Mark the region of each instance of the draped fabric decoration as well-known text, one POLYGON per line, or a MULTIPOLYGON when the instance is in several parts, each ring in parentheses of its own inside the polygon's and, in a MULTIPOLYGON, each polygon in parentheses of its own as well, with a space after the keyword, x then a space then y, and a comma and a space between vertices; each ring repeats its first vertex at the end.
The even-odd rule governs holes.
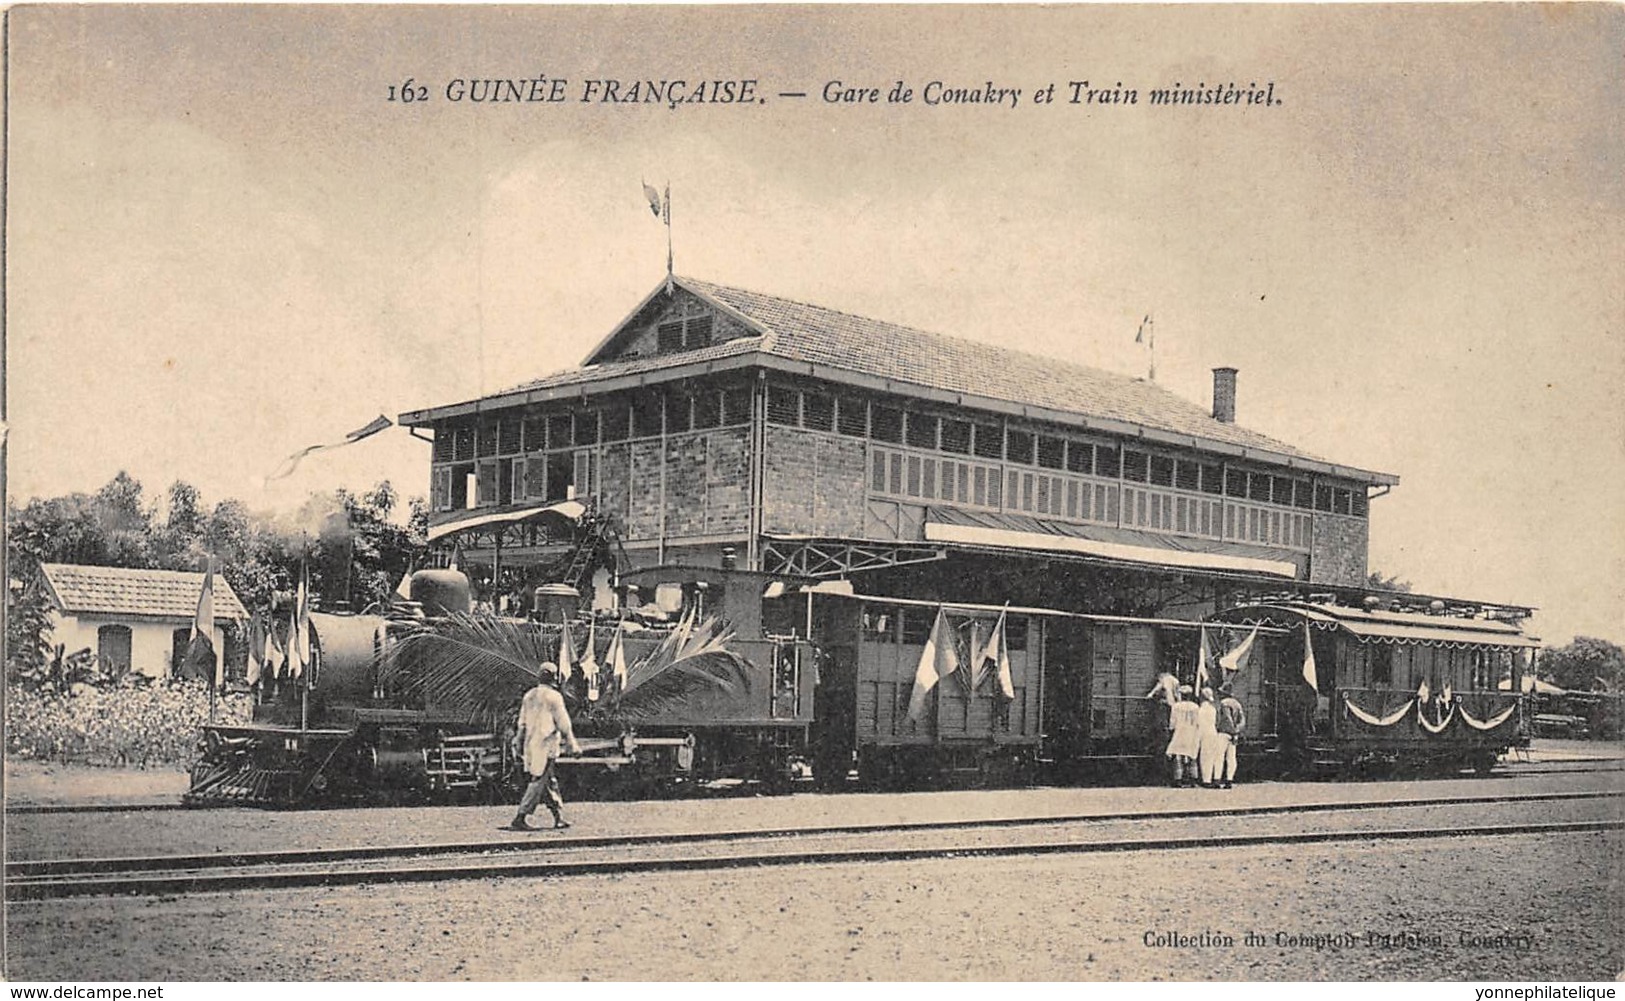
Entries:
POLYGON ((1312 636, 1308 622, 1304 622, 1304 661, 1302 667, 1302 675, 1306 684, 1312 689, 1318 691, 1318 673, 1313 651, 1312 636))
POLYGON ((1457 708, 1453 703, 1438 724, 1429 721, 1424 710, 1424 703, 1417 701, 1416 705, 1418 722, 1426 732, 1434 734, 1442 733, 1449 725, 1456 713, 1457 708))
POLYGON ((927 702, 931 694, 941 680, 958 670, 959 664, 954 635, 943 609, 939 607, 934 623, 918 663, 907 713, 907 719, 918 723, 925 715, 927 702))
POLYGON ((1002 610, 992 630, 986 646, 981 648, 973 647, 976 653, 978 678, 986 676, 990 668, 997 683, 997 693, 1006 700, 1014 700, 1014 692, 1007 636, 1006 611, 1002 610))
POLYGON ((580 664, 587 681, 587 700, 596 702, 600 696, 600 681, 601 667, 597 661, 595 653, 596 631, 596 618, 589 623, 589 633, 580 664))
POLYGON ((1501 712, 1486 720, 1481 721, 1473 717, 1463 705, 1460 711, 1462 718, 1469 726, 1479 730, 1491 730, 1506 722, 1513 714, 1517 708, 1518 703, 1514 702, 1501 712))
POLYGON ((576 657, 575 648, 568 621, 562 624, 557 660, 558 675, 561 687, 572 679, 576 657))
POLYGON ((606 658, 611 681, 617 698, 625 690, 628 676, 628 669, 623 642, 622 624, 617 622, 606 658))
POLYGON ((1359 707, 1345 693, 1344 702, 1347 710, 1356 718, 1370 725, 1384 727, 1396 724, 1407 715, 1412 708, 1418 704, 1416 698, 1409 699, 1401 706, 1385 716, 1380 717, 1367 712, 1359 707))
POLYGON ((258 685, 264 668, 266 640, 265 635, 266 624, 260 614, 256 612, 251 617, 247 633, 247 664, 245 680, 250 687, 258 685))

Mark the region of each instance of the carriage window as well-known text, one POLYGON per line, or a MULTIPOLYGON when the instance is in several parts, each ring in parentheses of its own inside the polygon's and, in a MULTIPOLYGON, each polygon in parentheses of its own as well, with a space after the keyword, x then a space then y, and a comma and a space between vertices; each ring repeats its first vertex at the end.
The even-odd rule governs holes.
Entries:
POLYGON ((1025 616, 1007 616, 1006 623, 1006 637, 1008 649, 1013 652, 1026 651, 1028 644, 1028 630, 1029 620, 1025 616))
POLYGON ((1371 685, 1390 685, 1393 681, 1393 647, 1388 644, 1379 643, 1372 645, 1370 661, 1371 669, 1371 685))
POLYGON ((863 638, 868 641, 879 643, 895 643, 895 613, 877 607, 869 606, 863 610, 861 630, 863 638))
POLYGON ((935 620, 936 611, 920 608, 909 608, 900 611, 901 621, 901 642, 906 645, 925 645, 935 620))

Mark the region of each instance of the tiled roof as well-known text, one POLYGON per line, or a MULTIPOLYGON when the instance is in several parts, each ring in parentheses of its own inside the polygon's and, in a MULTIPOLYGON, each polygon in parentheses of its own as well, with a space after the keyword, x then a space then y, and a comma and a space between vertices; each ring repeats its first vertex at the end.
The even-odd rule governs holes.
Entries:
POLYGON ((1208 410, 1154 384, 1051 357, 1036 355, 907 327, 772 296, 683 277, 678 283, 743 315, 767 331, 763 350, 770 354, 924 386, 1129 423, 1322 462, 1326 460, 1249 429, 1214 419, 1208 410))
MULTIPOLYGON (((1350 469, 1248 428, 1214 419, 1208 410, 1153 383, 1054 358, 925 331, 792 300, 686 277, 677 277, 676 285, 738 316, 759 333, 689 350, 618 360, 597 360, 612 354, 625 325, 596 348, 585 366, 555 373, 485 398, 498 406, 512 405, 509 395, 579 385, 755 354, 828 369, 835 377, 842 370, 861 377, 1066 414, 1122 425, 1259 452, 1269 461, 1302 460, 1327 466, 1340 475, 1371 476, 1374 482, 1398 482, 1392 475, 1350 469)), ((425 422, 462 413, 478 400, 405 414, 402 421, 425 422)), ((659 288, 628 319, 628 324, 662 292, 659 288)))
MULTIPOLYGON (((194 617, 205 577, 204 573, 61 564, 43 564, 42 569, 50 587, 66 614, 123 615, 189 620, 194 617)), ((246 610, 225 579, 217 572, 214 579, 214 613, 217 618, 249 618, 246 610)))
POLYGON ((670 367, 677 361, 684 363, 711 361, 740 354, 762 350, 764 341, 763 337, 745 337, 706 346, 677 354, 663 354, 597 364, 557 372, 503 391, 504 394, 590 382, 613 377, 638 374, 670 367))

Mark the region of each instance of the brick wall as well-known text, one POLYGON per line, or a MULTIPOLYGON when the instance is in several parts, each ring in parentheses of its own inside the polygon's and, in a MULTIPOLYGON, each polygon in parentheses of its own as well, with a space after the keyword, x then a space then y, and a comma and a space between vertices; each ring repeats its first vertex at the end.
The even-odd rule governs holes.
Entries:
POLYGON ((661 535, 662 467, 665 474, 665 538, 747 534, 749 525, 749 429, 736 427, 670 437, 663 459, 659 440, 604 445, 600 460, 600 505, 625 520, 627 541, 655 540, 661 535))
POLYGON ((1316 512, 1313 519, 1309 575, 1310 582, 1340 585, 1359 585, 1365 582, 1367 574, 1368 546, 1369 531, 1366 519, 1316 512))
POLYGON ((862 537, 864 526, 865 486, 865 443, 858 439, 770 425, 766 428, 766 449, 763 494, 764 530, 771 533, 806 534, 841 537, 862 537))

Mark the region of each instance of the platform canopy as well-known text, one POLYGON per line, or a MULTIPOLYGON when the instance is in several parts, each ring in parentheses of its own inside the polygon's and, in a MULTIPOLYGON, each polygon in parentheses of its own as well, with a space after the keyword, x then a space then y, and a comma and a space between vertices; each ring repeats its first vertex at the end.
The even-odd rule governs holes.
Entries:
POLYGON ((1147 545, 1124 539, 1088 538, 1084 526, 1075 526, 1016 515, 931 507, 922 528, 925 541, 1054 553, 1070 553, 1167 568, 1242 572, 1295 580, 1299 569, 1293 561, 1246 553, 1174 548, 1175 539, 1164 545, 1147 545))
POLYGON ((1227 611, 1223 617, 1285 626, 1304 621, 1317 629, 1344 629, 1361 641, 1446 647, 1493 646, 1531 649, 1540 647, 1539 640, 1526 634, 1510 623, 1487 619, 1376 610, 1302 602, 1272 602, 1268 604, 1243 606, 1227 611))
POLYGON ((427 537, 430 542, 465 532, 490 530, 528 522, 553 520, 572 526, 579 522, 586 509, 583 503, 573 499, 549 504, 524 506, 497 510, 477 509, 456 514, 429 527, 427 537))

